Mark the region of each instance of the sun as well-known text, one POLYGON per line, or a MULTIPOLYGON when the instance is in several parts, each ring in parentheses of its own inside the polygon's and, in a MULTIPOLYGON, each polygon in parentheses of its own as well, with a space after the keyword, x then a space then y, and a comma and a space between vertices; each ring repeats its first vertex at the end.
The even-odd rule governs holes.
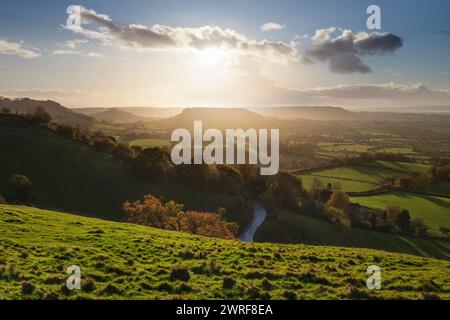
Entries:
POLYGON ((229 53, 226 49, 212 48, 208 48, 206 49, 200 50, 195 53, 194 65, 206 71, 220 71, 224 69, 227 65, 229 58, 229 53))

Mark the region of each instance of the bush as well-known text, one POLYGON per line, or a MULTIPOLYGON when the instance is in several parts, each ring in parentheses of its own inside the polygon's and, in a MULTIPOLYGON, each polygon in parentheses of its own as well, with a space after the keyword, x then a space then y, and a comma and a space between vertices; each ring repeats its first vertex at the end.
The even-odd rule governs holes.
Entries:
POLYGON ((6 200, 0 193, 0 204, 6 204, 6 200))
POLYGON ((223 289, 229 289, 233 288, 236 283, 237 282, 233 279, 227 276, 226 275, 223 279, 223 286, 222 284, 223 289))
POLYGON ((179 280, 182 281, 186 282, 189 281, 190 277, 190 275, 189 270, 185 267, 176 267, 172 269, 170 275, 170 280, 173 281, 179 280))
POLYGON ((25 282, 22 282, 22 293, 26 295, 28 295, 32 294, 35 289, 35 286, 31 283, 27 281, 23 281, 25 282))
POLYGON ((10 192, 9 197, 11 201, 18 202, 27 202, 31 201, 32 197, 32 185, 29 179, 23 175, 15 174, 11 176, 8 182, 10 192))
POLYGON ((428 227, 424 221, 423 219, 418 218, 411 220, 411 230, 416 236, 425 237, 428 235, 428 227))

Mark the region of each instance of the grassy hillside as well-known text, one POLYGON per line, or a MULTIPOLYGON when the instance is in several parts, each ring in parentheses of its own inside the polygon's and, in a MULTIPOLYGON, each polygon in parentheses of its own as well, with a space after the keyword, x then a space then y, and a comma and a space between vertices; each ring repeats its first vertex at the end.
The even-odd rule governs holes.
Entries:
POLYGON ((39 206, 117 220, 121 218, 121 205, 126 200, 136 200, 147 194, 161 195, 168 199, 174 199, 193 209, 215 210, 220 207, 233 208, 237 202, 237 198, 227 195, 201 191, 196 191, 177 184, 152 182, 143 180, 131 174, 120 162, 113 159, 108 155, 94 151, 91 147, 62 137, 47 129, 33 125, 18 126, 16 117, 0 115, 0 149, 2 153, 0 157, 0 194, 6 194, 8 190, 7 182, 11 175, 16 173, 28 176, 32 182, 36 201, 39 206))
POLYGON ((433 236, 444 236, 439 230, 440 227, 450 228, 450 199, 441 197, 421 195, 402 192, 394 192, 390 194, 364 197, 355 197, 351 199, 352 202, 360 204, 367 207, 383 209, 387 206, 396 204, 409 210, 412 218, 421 218, 426 222, 429 227, 429 234, 433 236))
POLYGON ((304 216, 287 211, 278 211, 279 220, 266 220, 255 236, 257 241, 262 240, 272 242, 301 243, 313 245, 325 245, 360 248, 368 248, 393 252, 397 252, 443 259, 450 259, 450 242, 445 240, 427 239, 408 237, 393 234, 377 232, 355 228, 351 228, 338 232, 336 226, 325 221, 304 216))
POLYGON ((299 245, 247 244, 239 242, 219 240, 131 225, 111 222, 24 207, 0 205, 0 281, 1 295, 6 299, 172 299, 269 299, 361 299, 450 298, 450 276, 448 272, 449 262, 400 254, 387 253, 373 250, 299 245), (67 277, 66 268, 74 264, 81 267, 82 291, 68 291, 65 286, 67 277), (366 289, 367 267, 374 264, 380 266, 382 273, 382 290, 370 291, 366 289), (223 287, 225 277, 228 286, 223 287))

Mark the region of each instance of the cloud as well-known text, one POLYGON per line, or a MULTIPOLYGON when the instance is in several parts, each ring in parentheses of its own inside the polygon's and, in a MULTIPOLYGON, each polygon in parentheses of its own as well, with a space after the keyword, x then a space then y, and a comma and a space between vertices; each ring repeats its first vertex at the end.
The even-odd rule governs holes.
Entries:
POLYGON ((199 50, 212 47, 216 48, 232 50, 247 55, 264 58, 277 61, 293 61, 298 60, 298 51, 294 42, 259 40, 249 39, 243 34, 237 32, 231 29, 222 28, 218 26, 208 25, 194 28, 182 27, 172 27, 157 24, 151 27, 133 24, 124 24, 113 22, 109 16, 81 7, 81 26, 68 28, 75 33, 83 35, 91 39, 99 40, 104 44, 125 48, 132 48, 142 50, 182 50, 197 49, 199 50), (90 29, 85 26, 97 25, 97 28, 90 29))
POLYGON ((12 55, 21 57, 25 59, 33 59, 37 58, 41 56, 42 55, 32 50, 25 48, 23 42, 18 43, 10 42, 4 39, 0 39, 0 54, 8 55, 12 55))
POLYGON ((450 89, 433 89, 421 84, 408 85, 404 84, 398 84, 391 82, 390 83, 380 84, 364 84, 342 85, 327 87, 321 87, 305 89, 288 89, 291 94, 295 94, 299 97, 318 97, 344 99, 370 99, 397 100, 416 99, 441 101, 446 100, 450 102, 450 89))
POLYGON ((82 39, 74 39, 76 40, 72 40, 66 41, 62 46, 74 50, 72 49, 76 49, 78 45, 83 44, 89 43, 88 42, 88 40, 82 39))
MULTIPOLYGON (((335 36, 336 28, 320 29, 315 31, 314 36, 310 38, 312 45, 301 54, 298 50, 298 39, 290 42, 282 41, 258 40, 249 38, 245 35, 234 30, 212 25, 207 25, 194 28, 184 27, 173 27, 156 24, 150 27, 136 24, 126 24, 115 22, 107 15, 99 13, 81 6, 81 26, 66 27, 75 33, 99 41, 103 44, 123 48, 141 50, 164 51, 175 51, 198 50, 209 48, 228 49, 247 56, 262 58, 272 61, 285 63, 302 61, 306 63, 327 62, 332 72, 339 73, 371 73, 371 68, 363 61, 363 57, 381 55, 391 53, 403 46, 403 40, 394 34, 374 32, 370 33, 364 32, 355 33, 351 30, 342 30, 340 35, 335 36)), ((271 22, 261 26, 268 30, 272 30, 285 26, 271 22)))
POLYGON ((280 24, 272 22, 268 22, 260 26, 260 28, 263 32, 264 31, 281 30, 287 27, 283 24, 280 24))
POLYGON ((443 34, 450 35, 450 28, 446 28, 448 29, 441 29, 439 32, 443 34))
POLYGON ((74 50, 57 49, 59 50, 54 50, 52 53, 53 57, 54 56, 75 55, 84 57, 93 58, 102 58, 103 56, 103 54, 102 53, 92 52, 87 52, 87 53, 74 50))
POLYGON ((371 68, 362 61, 362 57, 367 56, 381 55, 394 52, 403 46, 403 40, 399 37, 390 33, 383 33, 375 32, 371 33, 363 32, 355 33, 351 30, 341 30, 341 34, 335 37, 336 28, 333 27, 329 28, 316 30, 315 34, 312 38, 312 47, 305 52, 302 60, 307 63, 313 63, 317 61, 329 63, 331 71, 337 73, 352 73, 356 72, 363 73, 367 73, 371 72, 371 68))

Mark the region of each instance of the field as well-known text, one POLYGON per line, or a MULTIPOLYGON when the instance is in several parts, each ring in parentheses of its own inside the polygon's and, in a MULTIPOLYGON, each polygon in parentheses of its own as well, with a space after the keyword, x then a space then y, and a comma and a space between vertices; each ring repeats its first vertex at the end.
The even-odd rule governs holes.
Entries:
POLYGON ((412 218, 421 218, 426 222, 429 227, 429 234, 433 236, 444 236, 439 230, 440 227, 450 228, 450 199, 439 197, 413 194, 402 192, 394 192, 390 194, 364 197, 357 197, 351 198, 352 202, 361 204, 367 207, 385 209, 387 205, 391 205, 395 204, 409 210, 412 218))
POLYGON ((249 244, 233 241, 225 241, 131 225, 109 222, 32 208, 1 205, 0 210, 0 293, 4 299, 332 299, 397 299, 450 298, 450 277, 448 272, 449 262, 401 254, 393 254, 374 250, 297 245, 249 244), (367 267, 376 264, 382 269, 382 289, 374 291, 366 290, 367 267), (82 290, 69 291, 65 285, 68 275, 65 270, 73 264, 81 268, 82 290))
POLYGON ((357 192, 373 190, 380 187, 380 183, 386 178, 402 176, 416 172, 426 172, 430 167, 426 165, 412 163, 376 161, 363 166, 349 166, 315 171, 308 174, 302 174, 298 176, 302 179, 304 185, 308 188, 311 184, 314 178, 319 178, 324 185, 331 183, 340 183, 344 191, 349 192, 357 192))
POLYGON ((32 125, 23 128, 15 126, 13 118, 7 117, 0 117, 0 148, 8 151, 3 153, 0 158, 0 194, 6 194, 8 190, 7 182, 12 174, 22 174, 29 177, 33 185, 33 192, 36 198, 35 202, 38 206, 116 220, 122 220, 121 206, 125 200, 137 200, 146 194, 162 195, 167 199, 174 199, 193 209, 214 210, 220 207, 232 207, 237 199, 229 195, 194 190, 181 185, 168 182, 153 182, 141 179, 133 174, 124 166, 109 155, 95 151, 89 146, 62 137, 47 129, 32 125))
POLYGON ((442 182, 444 183, 439 183, 435 185, 432 186, 431 191, 431 192, 439 194, 444 195, 450 196, 450 182, 442 182))
POLYGON ((266 221, 256 235, 256 240, 261 241, 293 243, 303 243, 313 245, 328 245, 344 247, 367 248, 395 252, 405 253, 450 260, 450 242, 444 240, 424 239, 409 237, 354 228, 345 229, 339 233, 336 226, 325 221, 290 212, 291 211, 281 210, 278 213, 279 221, 269 220, 266 221))
POLYGON ((143 148, 161 147, 170 146, 171 144, 171 142, 167 140, 163 139, 138 139, 130 142, 129 143, 130 146, 139 146, 143 148))

